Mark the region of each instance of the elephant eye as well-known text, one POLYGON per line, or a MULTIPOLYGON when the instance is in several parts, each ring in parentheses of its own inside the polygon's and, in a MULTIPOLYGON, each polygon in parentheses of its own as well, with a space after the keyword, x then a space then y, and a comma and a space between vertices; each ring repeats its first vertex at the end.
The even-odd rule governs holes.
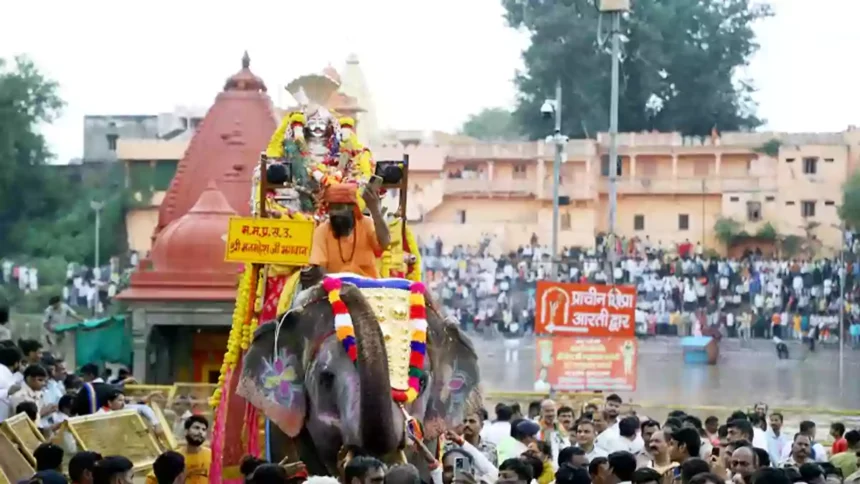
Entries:
POLYGON ((335 380, 335 374, 328 370, 323 370, 320 375, 320 382, 323 388, 329 391, 333 388, 335 380))
POLYGON ((420 390, 419 393, 423 393, 426 389, 428 384, 428 377, 426 374, 422 374, 420 378, 419 379, 419 386, 420 390))

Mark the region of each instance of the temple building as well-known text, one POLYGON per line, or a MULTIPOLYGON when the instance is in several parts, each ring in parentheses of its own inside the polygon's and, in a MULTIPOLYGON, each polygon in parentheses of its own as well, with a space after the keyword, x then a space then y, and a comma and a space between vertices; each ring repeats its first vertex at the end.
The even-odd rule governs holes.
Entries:
POLYGON ((263 81, 250 71, 250 60, 246 52, 240 71, 228 78, 188 144, 166 192, 148 212, 154 223, 151 234, 151 252, 140 263, 130 280, 130 287, 118 296, 130 309, 134 354, 133 371, 138 380, 149 383, 170 383, 174 381, 213 382, 217 380, 230 326, 240 265, 224 262, 226 232, 229 216, 250 214, 251 173, 276 126, 276 114, 263 81))

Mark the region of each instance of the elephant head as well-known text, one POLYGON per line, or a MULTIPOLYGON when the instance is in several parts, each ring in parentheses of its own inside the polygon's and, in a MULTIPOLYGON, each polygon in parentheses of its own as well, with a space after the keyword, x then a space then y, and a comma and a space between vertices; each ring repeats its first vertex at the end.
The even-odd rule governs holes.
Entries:
POLYGON ((331 471, 341 446, 360 448, 374 455, 384 456, 402 447, 405 441, 404 415, 391 396, 387 357, 382 333, 371 308, 355 286, 344 285, 340 294, 352 317, 357 345, 357 362, 353 363, 334 334, 333 313, 325 291, 319 285, 309 289, 299 296, 305 302, 282 316, 279 321, 262 325, 257 331, 244 359, 243 372, 239 382, 239 393, 261 411, 288 436, 295 438, 305 429, 315 445, 321 459, 331 471))
MULTIPOLYGON (((297 294, 293 308, 274 322, 261 325, 246 353, 238 390, 239 394, 264 413, 271 422, 297 445, 302 460, 319 462, 329 474, 335 474, 338 453, 343 447, 360 449, 364 452, 381 457, 403 448, 406 444, 404 412, 425 424, 425 439, 435 438, 446 426, 460 423, 467 400, 479 382, 477 358, 470 342, 460 332, 458 327, 442 317, 431 298, 427 295, 427 355, 418 398, 402 408, 392 399, 387 353, 382 330, 370 305, 358 288, 344 283, 340 293, 353 321, 357 346, 357 361, 353 363, 334 333, 334 316, 325 290, 319 284, 297 294)), ((321 469, 308 469, 322 474, 321 469)))

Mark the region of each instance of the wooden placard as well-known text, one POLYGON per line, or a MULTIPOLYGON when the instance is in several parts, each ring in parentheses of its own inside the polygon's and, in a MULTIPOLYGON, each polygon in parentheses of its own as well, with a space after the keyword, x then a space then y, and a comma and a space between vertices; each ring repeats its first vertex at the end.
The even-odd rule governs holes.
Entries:
POLYGON ((20 452, 18 447, 8 435, 6 432, 0 432, 0 467, 8 480, 12 482, 17 482, 21 480, 28 479, 35 473, 35 466, 29 462, 27 458, 20 452))
POLYGON ((153 463, 161 452, 159 445, 148 425, 134 409, 117 411, 103 412, 90 415, 71 418, 64 423, 63 427, 71 432, 79 451, 84 450, 97 452, 103 455, 123 455, 130 459, 134 465, 134 472, 144 472, 150 470, 153 463))
POLYGON ((19 413, 7 419, 0 423, 0 428, 20 449, 31 464, 35 466, 36 462, 33 453, 39 445, 46 441, 44 437, 31 419, 25 413, 19 413))
POLYGON ((158 422, 161 432, 158 439, 162 446, 163 450, 175 450, 178 446, 172 427, 167 420, 160 406, 154 402, 149 403, 158 422))

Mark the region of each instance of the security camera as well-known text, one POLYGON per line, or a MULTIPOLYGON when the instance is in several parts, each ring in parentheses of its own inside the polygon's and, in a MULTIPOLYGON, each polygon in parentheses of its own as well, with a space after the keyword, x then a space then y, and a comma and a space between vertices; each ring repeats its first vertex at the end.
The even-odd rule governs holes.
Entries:
POLYGON ((555 111, 555 104, 553 100, 545 100, 541 108, 541 114, 544 119, 549 119, 554 115, 555 111))

